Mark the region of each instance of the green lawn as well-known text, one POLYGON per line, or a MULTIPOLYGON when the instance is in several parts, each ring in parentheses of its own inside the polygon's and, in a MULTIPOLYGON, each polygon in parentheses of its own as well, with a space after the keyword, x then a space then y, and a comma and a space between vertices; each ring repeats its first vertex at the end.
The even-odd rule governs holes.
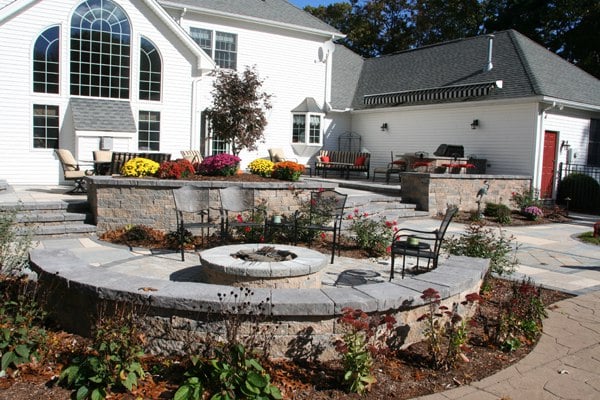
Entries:
POLYGON ((593 236, 593 232, 589 231, 591 232, 586 232, 579 235, 578 238, 583 241, 587 243, 596 245, 600 245, 600 237, 594 238, 593 236))

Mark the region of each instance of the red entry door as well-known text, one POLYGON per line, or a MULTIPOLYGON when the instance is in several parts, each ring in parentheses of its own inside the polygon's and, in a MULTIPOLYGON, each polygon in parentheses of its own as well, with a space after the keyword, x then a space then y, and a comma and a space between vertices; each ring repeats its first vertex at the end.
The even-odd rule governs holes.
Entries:
POLYGON ((552 198, 554 182, 557 147, 557 132, 545 131, 544 138, 543 158, 542 167, 541 185, 540 192, 540 197, 543 199, 552 198))

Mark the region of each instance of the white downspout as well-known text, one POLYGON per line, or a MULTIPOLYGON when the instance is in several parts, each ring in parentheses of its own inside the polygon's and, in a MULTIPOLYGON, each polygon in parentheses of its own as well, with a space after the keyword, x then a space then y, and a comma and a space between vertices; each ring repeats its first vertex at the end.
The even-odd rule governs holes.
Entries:
POLYGON ((191 149, 199 149, 199 138, 201 125, 200 115, 201 111, 197 109, 199 102, 198 97, 199 99, 198 89, 200 81, 201 83, 202 77, 192 80, 192 87, 191 110, 192 110, 191 117, 190 148, 191 149))

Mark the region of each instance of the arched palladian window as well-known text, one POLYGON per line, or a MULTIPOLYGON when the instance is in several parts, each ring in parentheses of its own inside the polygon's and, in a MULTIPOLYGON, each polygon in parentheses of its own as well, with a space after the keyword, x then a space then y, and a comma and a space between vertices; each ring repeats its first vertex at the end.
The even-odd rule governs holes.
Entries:
POLYGON ((37 39, 34 45, 33 54, 33 91, 37 93, 59 93, 59 50, 60 45, 59 34, 59 26, 54 26, 45 30, 37 39))
POLYGON ((159 53, 154 44, 144 37, 142 37, 140 45, 140 67, 139 90, 139 98, 142 100, 160 101, 161 95, 161 58, 159 53))
POLYGON ((71 22, 71 56, 70 91, 72 95, 113 98, 129 98, 130 64, 130 24, 127 16, 121 7, 110 0, 87 0, 79 5, 73 14, 71 22))

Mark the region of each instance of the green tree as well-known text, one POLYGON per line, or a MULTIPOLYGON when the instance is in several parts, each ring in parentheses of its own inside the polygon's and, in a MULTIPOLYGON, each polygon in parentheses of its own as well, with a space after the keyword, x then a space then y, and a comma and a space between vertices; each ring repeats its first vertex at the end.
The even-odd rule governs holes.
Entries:
POLYGON ((226 141, 230 144, 234 155, 238 155, 241 150, 246 149, 251 151, 257 149, 256 143, 264 139, 264 130, 267 124, 265 111, 272 108, 270 101, 271 95, 261 91, 263 82, 254 68, 248 67, 239 75, 236 71, 222 70, 217 71, 217 78, 213 85, 213 102, 211 107, 205 111, 210 122, 214 136, 226 141))
POLYGON ((600 3, 596 0, 486 0, 486 11, 487 17, 483 26, 487 32, 509 29, 514 29, 597 77, 600 77, 600 42, 596 39, 600 28, 600 3))
POLYGON ((348 36, 339 42, 363 57, 371 57, 405 49, 409 47, 411 38, 410 31, 407 24, 409 15, 406 0, 397 1, 375 0, 371 1, 349 0, 348 2, 334 3, 327 6, 312 7, 308 6, 304 9, 348 36))
POLYGON ((304 8, 309 12, 348 35, 340 42, 364 57, 372 57, 445 41, 508 29, 516 30, 591 74, 600 78, 600 41, 596 39, 600 28, 600 1, 596 0, 370 0, 350 0, 325 6, 304 8))
POLYGON ((484 9, 481 2, 477 0, 433 0, 423 1, 419 0, 412 3, 412 21, 415 27, 413 37, 412 46, 422 46, 460 38, 474 36, 480 33, 484 18, 484 9))

